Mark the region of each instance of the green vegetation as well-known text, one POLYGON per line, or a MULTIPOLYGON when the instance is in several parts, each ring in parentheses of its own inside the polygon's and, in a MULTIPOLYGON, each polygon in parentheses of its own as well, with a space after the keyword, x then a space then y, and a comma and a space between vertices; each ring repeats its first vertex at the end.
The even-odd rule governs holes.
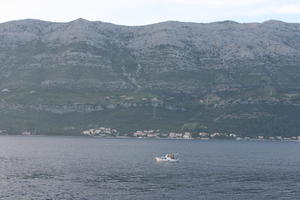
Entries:
POLYGON ((234 23, 229 30, 226 23, 202 24, 185 24, 174 22, 168 22, 155 25, 138 27, 127 27, 84 21, 76 23, 53 24, 48 22, 24 21, 0 25, 0 130, 18 134, 26 130, 38 134, 57 134, 76 135, 89 128, 105 127, 116 128, 122 134, 132 133, 137 130, 159 129, 163 132, 176 131, 188 131, 194 134, 201 132, 222 132, 235 133, 241 136, 293 136, 300 135, 300 53, 300 41, 295 39, 300 30, 300 25, 280 23, 274 25, 268 24, 251 25, 234 23), (283 42, 294 40, 293 44, 283 42))

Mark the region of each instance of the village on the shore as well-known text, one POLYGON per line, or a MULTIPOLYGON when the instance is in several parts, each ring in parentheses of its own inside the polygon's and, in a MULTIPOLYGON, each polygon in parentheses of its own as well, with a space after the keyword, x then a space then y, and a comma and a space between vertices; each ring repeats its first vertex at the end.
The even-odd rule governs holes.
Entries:
MULTIPOLYGON (((80 135, 85 136, 103 137, 110 138, 150 138, 173 139, 190 139, 207 140, 222 139, 239 140, 244 141, 251 140, 266 141, 264 140, 275 141, 295 141, 300 142, 300 136, 292 136, 288 137, 284 136, 255 136, 251 137, 247 136, 241 136, 237 134, 233 133, 213 132, 215 133, 201 132, 196 132, 181 131, 183 132, 177 131, 172 131, 167 133, 160 130, 159 129, 155 130, 141 130, 135 131, 131 133, 120 133, 117 129, 113 128, 99 127, 101 128, 93 128, 81 131, 80 135)), ((35 133, 27 130, 21 131, 18 135, 26 136, 39 135, 35 133)), ((6 130, 0 130, 0 135, 9 135, 6 130)))
POLYGON ((195 133, 185 131, 183 132, 172 132, 166 133, 159 130, 139 130, 132 133, 126 134, 120 134, 117 129, 101 127, 97 129, 90 129, 82 131, 81 135, 88 136, 113 137, 123 137, 146 138, 157 138, 180 139, 198 139, 203 140, 220 139, 243 140, 260 140, 283 141, 300 141, 300 136, 282 137, 284 136, 264 136, 246 137, 248 136, 242 137, 237 134, 233 133, 223 133, 217 132, 213 133, 203 132, 195 133))

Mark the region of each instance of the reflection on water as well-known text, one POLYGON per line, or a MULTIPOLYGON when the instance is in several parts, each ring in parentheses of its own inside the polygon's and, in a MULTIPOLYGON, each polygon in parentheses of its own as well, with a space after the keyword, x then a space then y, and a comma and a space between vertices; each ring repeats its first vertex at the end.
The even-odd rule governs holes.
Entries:
POLYGON ((77 137, 30 137, 0 136, 0 199, 76 199, 80 200, 107 199, 297 199, 300 195, 300 143, 284 142, 246 142, 224 141, 164 140, 129 139, 108 139, 77 137), (156 163, 153 158, 169 152, 175 152, 179 154, 180 163, 156 163))

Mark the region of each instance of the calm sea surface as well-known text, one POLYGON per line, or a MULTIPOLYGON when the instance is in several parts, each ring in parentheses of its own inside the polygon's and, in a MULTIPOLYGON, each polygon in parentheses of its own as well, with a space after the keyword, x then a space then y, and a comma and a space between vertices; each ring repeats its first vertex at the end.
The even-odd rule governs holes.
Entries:
POLYGON ((17 200, 69 199, 76 200, 121 199, 213 199, 300 199, 300 143, 292 142, 254 142, 230 141, 163 140, 131 139, 108 139, 81 137, 34 137, 0 136, 0 199, 17 200), (179 154, 180 163, 156 163, 153 158, 169 152, 175 152, 179 154))

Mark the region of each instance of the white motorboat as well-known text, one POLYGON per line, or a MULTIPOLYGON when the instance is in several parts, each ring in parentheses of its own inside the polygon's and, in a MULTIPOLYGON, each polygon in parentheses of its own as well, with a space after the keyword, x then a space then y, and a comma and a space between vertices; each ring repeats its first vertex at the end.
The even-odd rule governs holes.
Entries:
POLYGON ((157 157, 154 159, 158 162, 176 162, 179 160, 175 158, 174 154, 170 153, 171 154, 166 154, 165 156, 157 157))

